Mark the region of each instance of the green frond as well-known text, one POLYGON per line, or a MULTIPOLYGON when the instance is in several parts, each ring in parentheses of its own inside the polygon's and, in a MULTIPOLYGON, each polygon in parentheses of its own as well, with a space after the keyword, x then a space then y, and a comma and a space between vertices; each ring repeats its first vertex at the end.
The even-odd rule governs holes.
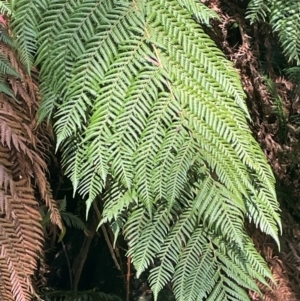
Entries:
POLYGON ((278 233, 278 225, 280 225, 280 218, 278 213, 274 211, 272 207, 271 207, 268 202, 267 206, 265 200, 260 199, 259 196, 258 197, 254 203, 252 200, 246 200, 246 206, 247 212, 246 216, 247 216, 249 221, 252 222, 264 232, 273 237, 279 246, 278 233), (274 213, 273 218, 270 218, 270 215, 267 213, 274 213))
POLYGON ((51 88, 50 90, 43 82, 40 86, 41 93, 43 98, 41 102, 37 113, 38 121, 40 123, 45 120, 49 123, 49 122, 53 115, 55 111, 57 105, 57 101, 59 97, 57 93, 56 95, 51 88))
POLYGON ((68 139, 69 144, 67 144, 67 145, 63 151, 63 156, 69 159, 64 162, 63 163, 63 167, 65 167, 65 172, 69 174, 73 185, 73 196, 74 196, 78 188, 81 178, 82 180, 81 173, 82 167, 84 166, 85 162, 83 159, 85 155, 84 151, 83 153, 84 148, 82 147, 79 148, 76 143, 76 140, 72 139, 68 139))
POLYGON ((72 99, 66 103, 62 106, 60 106, 59 110, 55 116, 59 121, 55 123, 55 127, 57 134, 57 149, 63 141, 70 137, 74 134, 81 131, 83 127, 83 125, 86 121, 85 113, 88 108, 89 102, 87 98, 87 104, 83 102, 81 103, 76 100, 72 99), (72 128, 77 129, 73 132, 72 128))
POLYGON ((299 35, 300 29, 300 11, 299 2, 296 0, 292 0, 286 1, 280 0, 275 2, 271 11, 270 22, 271 23, 275 32, 278 32, 280 41, 282 45, 284 54, 286 55, 289 61, 296 60, 297 63, 300 64, 300 39, 299 35))
POLYGON ((115 248, 117 240, 119 236, 119 235, 123 229, 125 224, 127 215, 124 213, 120 215, 111 223, 111 229, 114 235, 114 240, 113 247, 115 248))
POLYGON ((45 60, 51 53, 52 46, 56 38, 60 32, 60 24, 66 22, 68 19, 69 15, 71 15, 78 4, 78 1, 70 1, 50 0, 48 4, 48 9, 44 12, 43 17, 43 22, 40 23, 38 27, 39 34, 38 36, 39 50, 38 55, 36 61, 37 64, 41 61, 45 60))
POLYGON ((20 58, 29 73, 33 64, 35 54, 37 50, 37 37, 38 33, 37 28, 38 24, 42 17, 42 13, 47 10, 47 0, 34 0, 32 1, 21 0, 17 1, 11 1, 12 22, 12 26, 14 30, 16 37, 16 46, 18 50, 20 58))
POLYGON ((219 232, 220 236, 226 233, 225 238, 229 241, 234 241, 241 247, 243 246, 246 235, 243 224, 244 224, 244 216, 246 209, 241 199, 237 198, 223 187, 214 182, 209 176, 196 186, 197 187, 194 192, 196 196, 192 206, 197 212, 199 220, 203 222, 207 228, 219 232), (226 228, 226 232, 222 230, 226 228))
POLYGON ((237 283, 231 280, 231 278, 222 276, 221 274, 220 278, 220 282, 222 282, 222 291, 225 292, 220 294, 225 296, 226 297, 222 300, 239 301, 244 301, 248 300, 250 301, 250 299, 248 295, 245 290, 240 287, 239 287, 237 283))
POLYGON ((188 243, 181 253, 180 260, 175 269, 174 278, 173 276, 174 282, 173 286, 175 297, 176 295, 176 300, 182 301, 185 300, 186 294, 186 287, 185 285, 187 280, 193 269, 193 268, 197 267, 200 253, 202 253, 204 247, 208 242, 204 233, 204 229, 201 227, 197 227, 191 236, 188 243))
POLYGON ((255 290, 254 279, 258 279, 262 283, 268 286, 266 279, 273 279, 273 276, 264 260, 254 247, 253 243, 249 239, 245 243, 245 248, 246 252, 239 250, 233 247, 227 251, 224 242, 219 244, 219 248, 222 255, 219 255, 219 260, 232 269, 236 275, 241 275, 235 278, 239 277, 240 280, 248 281, 248 284, 243 287, 253 287, 254 292, 255 290), (245 274, 250 275, 251 279, 246 278, 245 274), (229 261, 226 262, 227 258, 229 261))
POLYGON ((81 219, 77 216, 69 212, 62 211, 61 214, 62 219, 64 223, 65 223, 67 227, 72 227, 76 228, 80 230, 87 230, 87 228, 86 226, 81 219))
POLYGON ((9 46, 13 48, 14 49, 15 49, 15 45, 14 45, 15 43, 11 36, 8 34, 7 30, 0 25, 1 30, 0 37, 0 41, 9 46))
MULTIPOLYGON (((106 222, 110 223, 116 235, 122 233, 128 243, 128 253, 139 275, 158 259, 160 263, 150 271, 150 282, 155 298, 167 282, 172 281, 177 300, 248 300, 245 289, 258 290, 254 280, 266 281, 271 275, 253 246, 244 228, 245 218, 252 221, 278 242, 279 215, 274 186, 274 177, 259 146, 252 136, 247 124, 248 113, 238 73, 203 29, 217 15, 200 1, 188 0, 139 0, 135 1, 99 0, 47 0, 35 1, 15 0, 12 8, 15 15, 13 29, 29 66, 32 59, 40 66, 41 92, 43 98, 39 113, 40 120, 54 115, 57 147, 62 150, 62 163, 76 190, 85 197, 88 212, 93 201, 100 195, 105 204, 99 226, 106 222)), ((264 17, 264 6, 257 0, 250 4, 251 18, 264 17)), ((270 7, 273 22, 277 20, 270 7)), ((289 55, 294 55, 292 48, 289 55)))
POLYGON ((277 32, 284 52, 289 61, 294 61, 298 64, 300 64, 300 39, 299 35, 300 27, 300 9, 298 0, 291 0, 285 1, 281 0, 277 1, 250 0, 248 7, 248 17, 252 23, 253 22, 260 19, 265 20, 267 15, 269 17, 269 21, 273 28, 274 32, 277 32))
MULTIPOLYGON (((220 281, 218 281, 209 297, 206 301, 223 301, 223 300, 227 301, 226 295, 222 289, 223 287, 223 283, 220 281)), ((217 274, 213 279, 215 282, 219 279, 216 279, 218 274, 217 272, 217 274)))
POLYGON ((251 23, 254 23, 255 21, 262 20, 264 21, 269 13, 270 13, 270 9, 271 1, 267 0, 251 0, 248 5, 248 9, 246 18, 250 20, 251 23))
MULTIPOLYGON (((147 207, 150 213, 155 197, 155 187, 152 187, 152 179, 151 174, 156 165, 155 158, 158 151, 161 147, 166 130, 164 125, 169 124, 172 119, 172 115, 176 112, 176 107, 172 106, 173 99, 171 95, 166 93, 159 93, 157 101, 150 112, 144 131, 142 132, 140 141, 136 151, 135 160, 135 168, 136 182, 135 180, 136 189, 140 196, 142 201, 147 207)), ((170 204, 174 201, 170 199, 170 204)))
POLYGON ((137 239, 135 244, 131 244, 128 252, 128 256, 131 256, 132 261, 137 272, 137 277, 139 277, 144 270, 154 261, 154 259, 160 250, 163 242, 169 230, 170 221, 172 220, 167 208, 158 208, 151 221, 142 229, 141 234, 137 239))
POLYGON ((209 9, 207 6, 200 2, 193 0, 182 0, 178 1, 178 3, 183 9, 187 9, 194 17, 196 17, 199 22, 203 24, 209 25, 210 20, 213 19, 219 19, 219 17, 217 13, 213 10, 209 9))
POLYGON ((224 55, 217 49, 212 41, 192 19, 190 19, 186 11, 181 9, 178 5, 177 1, 168 1, 164 4, 157 3, 157 1, 150 1, 148 9, 152 11, 160 11, 165 10, 164 14, 155 14, 151 20, 155 26, 149 28, 150 33, 156 43, 164 46, 164 52, 160 52, 161 60, 164 64, 168 72, 173 75, 176 86, 181 82, 188 86, 188 77, 190 77, 200 84, 199 88, 203 88, 215 97, 222 91, 223 97, 219 98, 224 100, 224 92, 231 94, 240 108, 249 116, 244 100, 244 92, 242 91, 240 81, 234 76, 230 77, 230 74, 236 74, 236 72, 228 61, 224 59, 224 55), (191 57, 187 59, 184 54, 188 52, 191 57), (169 5, 169 10, 166 10, 165 5, 169 5), (182 26, 184 23, 184 31, 182 26))
POLYGON ((147 211, 142 207, 137 205, 133 207, 131 211, 128 215, 126 224, 124 228, 124 236, 128 241, 128 245, 129 243, 130 250, 132 250, 131 246, 136 246, 140 240, 140 239, 139 235, 146 226, 151 220, 151 218, 147 215, 147 211))
POLYGON ((101 185, 102 179, 100 174, 96 171, 94 167, 91 167, 88 174, 87 174, 85 178, 83 178, 80 184, 79 193, 85 197, 87 196, 86 205, 87 208, 86 213, 86 219, 88 216, 89 210, 93 202, 96 198, 97 196, 101 194, 103 190, 103 186, 101 185))
POLYGON ((117 220, 123 211, 128 209, 129 205, 133 203, 131 202, 136 199, 136 195, 133 193, 131 193, 117 183, 113 183, 111 188, 106 194, 104 197, 105 202, 105 206, 103 210, 102 217, 102 219, 100 225, 107 222, 112 222, 113 220, 117 220))
MULTIPOLYGON (((4 54, 0 54, 0 92, 5 94, 11 97, 16 100, 15 94, 12 90, 7 83, 7 78, 12 77, 20 78, 20 76, 15 69, 11 64, 8 57, 7 58, 4 54)), ((8 36, 7 32, 4 28, 0 28, 0 41, 14 49, 14 43, 10 37, 8 36)))
POLYGON ((149 279, 153 294, 157 298, 158 294, 161 290, 172 278, 175 271, 175 265, 177 264, 182 250, 186 244, 187 239, 191 236, 196 226, 196 218, 195 214, 192 209, 193 208, 189 208, 184 212, 182 213, 176 222, 174 226, 169 232, 163 243, 160 251, 158 252, 157 257, 160 261, 160 265, 151 270, 149 279))
MULTIPOLYGON (((174 292, 177 300, 205 300, 207 299, 214 300, 223 296, 225 300, 231 300, 232 297, 237 298, 240 296, 241 300, 249 300, 245 291, 246 288, 255 291, 259 291, 255 280, 258 276, 253 274, 252 263, 264 276, 259 278, 265 283, 264 277, 270 277, 270 272, 265 264, 258 268, 257 263, 260 265, 263 260, 258 258, 252 261, 248 259, 247 255, 233 244, 227 243, 223 240, 215 239, 204 230, 202 226, 195 230, 187 244, 183 249, 180 259, 175 269, 174 280, 174 292), (220 277, 226 274, 222 288, 219 287, 220 277)), ((256 251, 256 257, 259 257, 256 251)))
POLYGON ((213 250, 208 246, 204 246, 204 247, 201 253, 199 253, 199 259, 196 264, 196 265, 192 270, 186 280, 185 287, 186 300, 202 300, 207 297, 210 293, 213 287, 214 283, 214 276, 216 267, 216 263, 213 257, 213 250))
POLYGON ((0 55, 0 72, 1 76, 8 76, 6 75, 14 76, 19 78, 20 77, 18 73, 16 71, 11 65, 9 61, 1 54, 0 55))
POLYGON ((10 2, 4 1, 6 0, 1 0, 0 3, 0 13, 3 15, 11 15, 12 12, 11 11, 10 2))
MULTIPOLYGON (((200 203, 199 209, 199 216, 203 222, 208 228, 213 230, 222 235, 226 234, 225 238, 232 242, 233 240, 239 247, 243 248, 244 242, 246 235, 243 225, 244 223, 244 216, 246 209, 243 204, 240 200, 236 200, 235 196, 229 192, 223 187, 217 183, 213 183, 211 180, 211 186, 207 196, 204 197, 204 201, 200 203)), ((199 189, 201 197, 203 192, 202 189, 199 189)), ((197 196, 196 200, 199 201, 199 196, 197 196)), ((208 188, 204 188, 204 192, 205 190, 208 188)))
POLYGON ((160 149, 157 153, 154 161, 156 164, 156 168, 152 172, 151 179, 152 177, 152 187, 155 187, 156 196, 155 202, 160 199, 167 199, 167 193, 171 194, 169 193, 172 191, 176 191, 177 187, 172 187, 172 183, 170 181, 171 174, 170 173, 172 167, 175 168, 174 163, 175 158, 176 154, 181 147, 185 143, 187 133, 178 120, 173 122, 172 126, 172 130, 169 130, 163 138, 160 149), (172 190, 168 190, 168 188, 172 190))
POLYGON ((1 78, 0 80, 0 93, 2 93, 6 94, 14 99, 15 97, 14 93, 13 92, 10 88, 6 83, 2 82, 1 78))
POLYGON ((59 211, 62 212, 66 211, 67 204, 67 200, 65 195, 64 198, 59 200, 57 200, 57 202, 59 206, 59 211))
POLYGON ((296 66, 298 67, 291 67, 285 70, 285 72, 290 79, 295 83, 298 84, 300 81, 300 67, 296 66))
MULTIPOLYGON (((258 287, 254 279, 256 278, 250 278, 249 275, 251 271, 251 269, 249 269, 249 262, 247 262, 247 259, 245 260, 240 259, 239 261, 235 262, 231 260, 231 258, 223 254, 218 252, 217 257, 219 261, 221 266, 221 270, 230 278, 238 283, 240 287, 243 287, 249 289, 253 291, 259 291, 258 287)), ((236 254, 237 257, 240 254, 236 254)), ((267 271, 267 266, 266 269, 267 271)))
POLYGON ((167 191, 166 198, 169 202, 169 208, 172 208, 174 203, 180 196, 184 189, 187 181, 187 174, 193 164, 195 160, 194 145, 194 141, 191 139, 187 139, 183 144, 173 160, 174 160, 170 168, 169 175, 167 180, 166 187, 167 191))

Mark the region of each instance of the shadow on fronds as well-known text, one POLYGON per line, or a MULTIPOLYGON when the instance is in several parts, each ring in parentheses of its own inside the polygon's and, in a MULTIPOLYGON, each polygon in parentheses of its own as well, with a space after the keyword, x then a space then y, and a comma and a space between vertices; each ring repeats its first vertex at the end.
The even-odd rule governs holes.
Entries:
MULTIPOLYGON (((39 212, 39 201, 43 199, 51 213, 51 221, 61 227, 60 216, 55 202, 52 197, 50 186, 45 175, 47 168, 46 161, 48 152, 45 148, 51 141, 44 125, 38 127, 35 115, 39 100, 38 86, 35 73, 30 77, 26 72, 17 57, 13 42, 10 39, 3 21, 0 30, 0 156, 0 299, 6 301, 29 301, 34 293, 34 281, 35 271, 44 267, 42 251, 43 243, 43 232, 41 223, 41 216, 39 212)), ((43 278, 43 270, 39 274, 39 278, 43 278)))

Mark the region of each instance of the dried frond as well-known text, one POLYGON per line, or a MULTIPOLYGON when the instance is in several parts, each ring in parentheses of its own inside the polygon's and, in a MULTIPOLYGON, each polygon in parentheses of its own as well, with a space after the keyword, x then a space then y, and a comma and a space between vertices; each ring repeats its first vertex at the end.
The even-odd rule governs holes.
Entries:
POLYGON ((49 144, 49 140, 44 127, 37 126, 36 113, 39 101, 38 84, 34 77, 29 76, 18 59, 12 46, 1 41, 0 46, 0 59, 7 68, 0 68, 0 85, 6 87, 0 95, 0 299, 7 301, 30 301, 34 291, 32 281, 34 274, 38 267, 37 262, 42 258, 43 234, 39 209, 39 201, 44 200, 49 208, 51 215, 51 221, 61 228, 60 215, 52 195, 50 186, 46 177, 47 165, 45 161, 47 153, 44 143, 49 144))

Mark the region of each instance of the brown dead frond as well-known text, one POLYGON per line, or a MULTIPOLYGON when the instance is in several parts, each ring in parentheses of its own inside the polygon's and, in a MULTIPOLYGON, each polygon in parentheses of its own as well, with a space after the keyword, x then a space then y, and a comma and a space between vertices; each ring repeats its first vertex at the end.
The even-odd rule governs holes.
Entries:
POLYGON ((41 216, 39 210, 39 200, 45 201, 51 213, 51 221, 62 229, 59 211, 53 199, 50 186, 46 177, 47 167, 46 160, 48 151, 46 146, 50 145, 49 136, 45 130, 45 125, 37 126, 36 113, 39 101, 38 84, 34 77, 28 75, 18 59, 13 48, 1 42, 0 47, 0 59, 4 59, 20 75, 1 74, 2 83, 12 92, 0 93, 0 299, 10 301, 30 301, 33 293, 33 280, 34 274, 38 267, 37 263, 41 261, 43 244, 43 230, 41 224, 41 216))

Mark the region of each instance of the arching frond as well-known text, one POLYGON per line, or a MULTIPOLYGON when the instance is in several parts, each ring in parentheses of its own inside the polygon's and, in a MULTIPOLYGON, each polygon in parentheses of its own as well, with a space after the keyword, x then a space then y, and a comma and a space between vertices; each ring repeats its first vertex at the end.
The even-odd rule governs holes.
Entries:
POLYGON ((37 29, 38 22, 41 18, 42 13, 47 7, 47 0, 36 0, 34 1, 11 1, 12 21, 12 25, 14 28, 16 36, 16 45, 18 49, 19 55, 22 62, 30 74, 34 59, 34 56, 36 52, 37 29))
MULTIPOLYGON (((210 19, 217 15, 198 0, 139 0, 135 1, 97 0, 48 0, 27 2, 15 0, 13 7, 14 18, 13 29, 30 61, 34 56, 40 67, 43 99, 40 109, 40 120, 54 114, 57 145, 63 152, 62 163, 76 190, 86 198, 88 211, 92 203, 100 194, 104 201, 103 220, 112 224, 117 234, 122 230, 129 247, 128 253, 139 275, 153 263, 157 264, 150 273, 150 281, 155 297, 166 283, 173 279, 177 300, 248 300, 244 289, 257 290, 255 279, 261 280, 270 275, 251 245, 243 224, 246 217, 278 241, 279 214, 274 187, 274 178, 265 158, 247 126, 248 113, 238 73, 202 28, 202 24, 209 26, 210 19)), ((259 16, 263 14, 256 1, 252 11, 259 16)))
POLYGON ((299 35, 300 27, 300 11, 299 2, 296 0, 290 0, 288 1, 277 1, 273 4, 273 8, 271 12, 270 22, 272 25, 275 32, 278 32, 279 38, 282 45, 284 54, 288 57, 289 61, 296 60, 299 65, 300 63, 300 39, 299 35))
POLYGON ((168 233, 171 217, 168 213, 166 208, 158 210, 153 217, 153 220, 149 222, 142 229, 141 234, 137 239, 135 244, 131 243, 128 255, 131 256, 133 262, 136 268, 138 276, 148 267, 150 263, 156 256, 160 250, 163 241, 167 233, 168 233))

